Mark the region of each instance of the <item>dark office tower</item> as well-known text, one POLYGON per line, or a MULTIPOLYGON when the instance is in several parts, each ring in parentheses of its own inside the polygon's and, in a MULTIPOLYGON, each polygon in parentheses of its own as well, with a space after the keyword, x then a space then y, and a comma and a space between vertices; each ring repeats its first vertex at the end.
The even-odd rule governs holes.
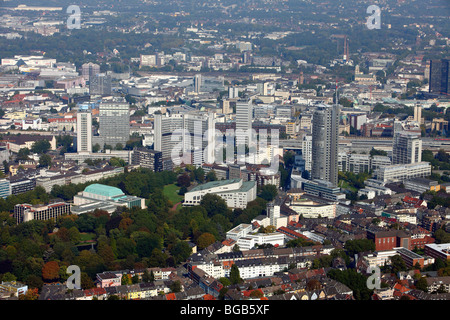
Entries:
POLYGON ((440 60, 431 60, 430 63, 429 91, 429 93, 432 93, 444 95, 448 95, 450 92, 450 83, 449 79, 450 75, 449 68, 450 64, 448 59, 444 59, 440 60))
POLYGON ((130 136, 130 121, 129 104, 125 102, 111 101, 105 101, 100 103, 99 108, 99 133, 103 144, 109 145, 114 148, 119 144, 125 146, 130 136))
POLYGON ((162 152, 149 149, 145 148, 135 148, 133 151, 132 160, 132 164, 141 166, 141 167, 149 169, 155 172, 163 171, 162 152))
POLYGON ((323 104, 318 106, 313 115, 312 126, 312 162, 311 175, 312 179, 317 179, 330 182, 337 187, 338 181, 338 145, 339 123, 339 105, 329 105, 323 104))
POLYGON ((111 76, 103 73, 99 73, 90 78, 89 93, 92 95, 111 95, 112 89, 111 80, 111 76))
POLYGON ((194 76, 193 85, 194 83, 194 91, 195 93, 199 93, 201 92, 202 80, 202 75, 200 74, 198 74, 194 76))

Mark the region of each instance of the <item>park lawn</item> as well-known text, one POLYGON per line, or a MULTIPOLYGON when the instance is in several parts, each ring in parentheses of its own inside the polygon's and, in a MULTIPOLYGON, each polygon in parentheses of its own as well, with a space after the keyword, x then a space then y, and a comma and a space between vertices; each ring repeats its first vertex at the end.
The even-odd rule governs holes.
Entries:
POLYGON ((180 187, 174 184, 172 184, 164 186, 163 193, 163 194, 167 196, 174 206, 177 203, 182 201, 184 197, 177 194, 180 188, 180 187))
POLYGON ((341 187, 341 188, 349 190, 353 192, 357 192, 358 190, 358 189, 350 185, 347 181, 341 180, 339 182, 339 187, 341 187))
POLYGON ((94 240, 96 235, 94 234, 96 233, 80 233, 80 244, 86 242, 94 240))

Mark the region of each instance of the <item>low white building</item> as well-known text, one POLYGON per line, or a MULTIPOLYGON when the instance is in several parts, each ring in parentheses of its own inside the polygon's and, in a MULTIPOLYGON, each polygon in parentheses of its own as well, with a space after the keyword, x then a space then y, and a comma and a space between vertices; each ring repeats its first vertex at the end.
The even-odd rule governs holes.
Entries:
POLYGON ((249 250, 253 248, 258 245, 262 245, 269 244, 273 246, 281 246, 285 244, 285 238, 284 234, 277 232, 272 233, 260 233, 250 234, 244 237, 242 237, 237 240, 237 244, 240 250, 249 250))
POLYGON ((228 180, 212 181, 195 187, 184 195, 184 206, 192 206, 199 205, 204 195, 209 194, 215 194, 223 198, 226 202, 228 207, 233 208, 246 208, 248 202, 250 202, 256 199, 257 190, 256 181, 244 181, 241 179, 228 180))
POLYGON ((393 165, 380 167, 376 172, 377 179, 386 182, 391 182, 404 181, 420 177, 426 177, 431 175, 431 164, 428 162, 417 162, 419 163, 403 164, 393 165))
POLYGON ((331 201, 327 201, 324 199, 317 198, 312 196, 305 196, 302 198, 292 202, 287 206, 297 213, 305 218, 318 218, 319 216, 323 218, 328 218, 332 219, 336 217, 336 207, 338 202, 331 201))
POLYGON ((387 250, 385 251, 378 251, 365 255, 364 258, 366 260, 370 267, 381 267, 386 265, 390 265, 391 261, 390 258, 398 254, 396 250, 387 250))

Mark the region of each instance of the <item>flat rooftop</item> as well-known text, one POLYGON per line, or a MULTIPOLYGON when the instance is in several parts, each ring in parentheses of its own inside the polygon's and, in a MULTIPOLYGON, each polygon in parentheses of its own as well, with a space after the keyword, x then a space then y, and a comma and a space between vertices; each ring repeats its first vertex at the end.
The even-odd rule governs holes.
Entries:
POLYGON ((192 192, 205 190, 218 187, 225 186, 229 184, 237 183, 242 180, 240 179, 232 179, 228 180, 224 180, 212 181, 196 186, 188 192, 192 192))

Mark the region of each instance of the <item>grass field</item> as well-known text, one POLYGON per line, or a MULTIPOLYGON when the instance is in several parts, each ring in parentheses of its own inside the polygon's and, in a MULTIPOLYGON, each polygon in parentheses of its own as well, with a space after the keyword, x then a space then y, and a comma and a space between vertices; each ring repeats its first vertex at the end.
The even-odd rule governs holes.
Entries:
POLYGON ((177 194, 180 189, 181 188, 174 184, 172 184, 164 186, 163 192, 169 199, 173 204, 174 205, 179 202, 183 200, 183 197, 177 194))
POLYGON ((80 233, 80 243, 83 243, 87 241, 93 240, 95 238, 95 234, 93 233, 80 233))

